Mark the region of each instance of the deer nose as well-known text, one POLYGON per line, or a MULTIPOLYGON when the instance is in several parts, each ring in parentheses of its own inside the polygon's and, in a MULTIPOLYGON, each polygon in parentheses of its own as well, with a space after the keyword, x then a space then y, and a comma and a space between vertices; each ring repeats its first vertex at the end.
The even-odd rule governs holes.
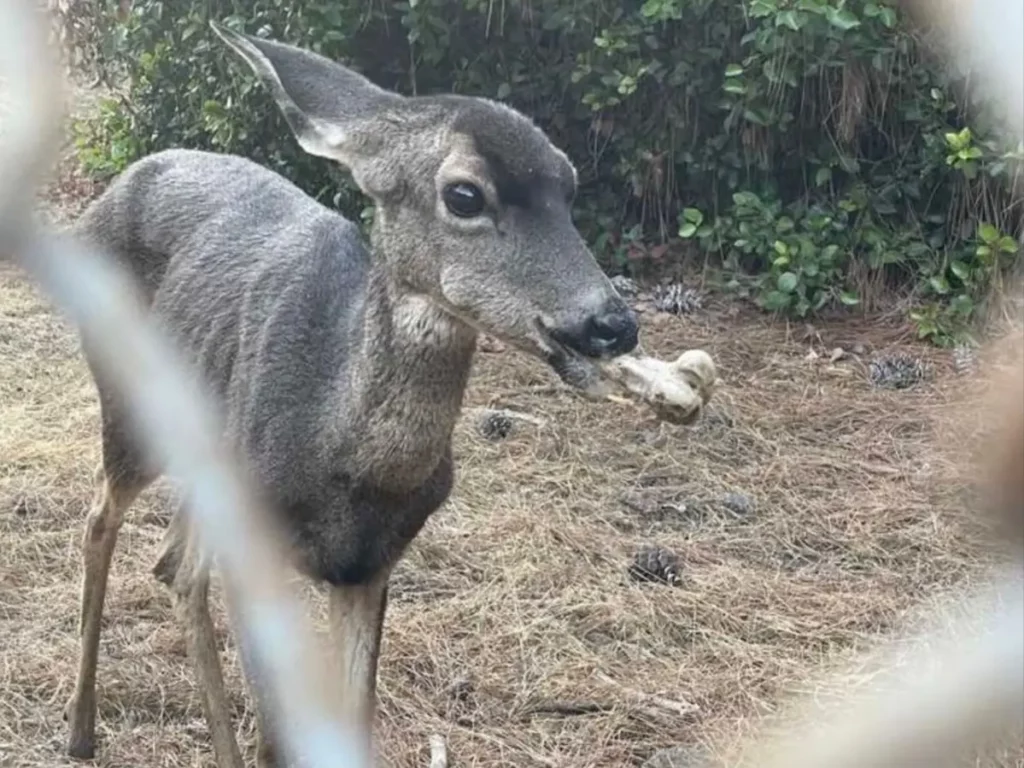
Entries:
POLYGON ((603 306, 601 311, 588 316, 574 329, 565 329, 559 335, 560 341, 584 356, 595 358, 612 357, 626 353, 634 349, 638 342, 638 325, 635 314, 619 298, 603 306))

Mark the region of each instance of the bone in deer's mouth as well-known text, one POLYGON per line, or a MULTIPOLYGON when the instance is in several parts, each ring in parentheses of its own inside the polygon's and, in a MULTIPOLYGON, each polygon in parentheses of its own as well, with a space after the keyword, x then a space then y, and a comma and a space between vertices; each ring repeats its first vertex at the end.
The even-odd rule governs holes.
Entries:
POLYGON ((717 372, 712 358, 702 350, 687 350, 672 362, 663 361, 645 354, 639 346, 632 352, 608 359, 588 359, 546 335, 550 350, 546 357, 548 363, 563 382, 593 399, 619 401, 626 399, 646 403, 660 420, 675 424, 690 425, 698 419, 711 396, 717 382, 717 372))
MULTIPOLYGON (((697 349, 684 351, 676 360, 669 362, 648 356, 638 349, 632 353, 596 363, 602 374, 602 382, 619 387, 628 397, 647 404, 661 420, 676 424, 690 425, 698 419, 713 393, 717 380, 717 372, 712 357, 702 350, 697 349)), ((604 398, 615 399, 614 393, 604 392, 604 398)))

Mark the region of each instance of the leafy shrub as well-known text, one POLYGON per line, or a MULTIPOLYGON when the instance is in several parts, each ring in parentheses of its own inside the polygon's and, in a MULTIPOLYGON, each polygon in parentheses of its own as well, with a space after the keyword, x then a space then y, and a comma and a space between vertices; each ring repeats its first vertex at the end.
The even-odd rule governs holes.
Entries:
POLYGON ((725 273, 726 283, 770 310, 801 316, 846 304, 874 308, 892 289, 917 291, 921 335, 945 342, 971 320, 1016 249, 1022 211, 1007 184, 1022 156, 984 137, 989 118, 972 103, 968 74, 951 72, 886 0, 646 0, 623 3, 606 0, 397 0, 388 3, 320 2, 297 4, 267 0, 137 0, 123 21, 114 20, 113 0, 104 0, 115 63, 127 76, 126 94, 79 131, 84 162, 99 174, 114 173, 137 156, 173 145, 242 153, 290 177, 319 200, 369 221, 368 203, 339 170, 300 151, 267 94, 207 30, 210 17, 246 31, 300 44, 352 65, 382 86, 409 93, 452 91, 506 100, 533 117, 580 166, 577 222, 609 270, 630 272, 684 258, 697 248, 725 273), (969 128, 964 117, 968 104, 976 117, 969 128))

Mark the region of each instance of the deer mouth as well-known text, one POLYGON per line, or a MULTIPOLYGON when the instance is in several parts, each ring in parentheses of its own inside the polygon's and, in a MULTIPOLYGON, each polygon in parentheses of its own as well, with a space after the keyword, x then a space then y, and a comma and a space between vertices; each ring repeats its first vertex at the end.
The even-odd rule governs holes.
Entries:
POLYGON ((564 383, 578 390, 588 392, 598 388, 603 377, 596 361, 586 357, 559 340, 558 335, 539 317, 534 324, 539 337, 540 355, 549 366, 564 383))

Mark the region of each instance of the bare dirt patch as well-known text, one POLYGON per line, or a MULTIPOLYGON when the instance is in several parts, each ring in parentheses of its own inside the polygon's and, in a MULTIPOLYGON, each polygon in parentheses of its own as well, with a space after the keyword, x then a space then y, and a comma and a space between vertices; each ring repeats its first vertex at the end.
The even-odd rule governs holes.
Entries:
MULTIPOLYGON (((554 377, 539 364, 509 351, 479 354, 467 405, 522 410, 544 423, 515 422, 506 436, 483 435, 469 414, 457 428, 458 484, 450 502, 430 522, 394 575, 381 667, 379 744, 393 766, 425 766, 428 733, 445 733, 454 766, 636 766, 659 748, 682 743, 717 751, 724 735, 742 731, 820 668, 898 628, 915 605, 983 579, 987 558, 977 542, 964 475, 966 448, 982 427, 949 419, 982 390, 980 379, 956 374, 949 354, 913 346, 900 328, 847 324, 807 332, 712 304, 696 314, 647 323, 645 347, 662 358, 698 346, 714 355, 724 382, 706 418, 694 430, 655 424, 642 409, 588 403, 551 385, 554 377), (908 390, 873 388, 868 371, 872 356, 898 351, 926 357, 933 375, 908 390), (678 560, 678 585, 636 580, 628 572, 635 553, 649 543, 664 548, 678 560), (835 346, 848 353, 830 363, 835 346)), ((79 541, 99 452, 96 394, 72 332, 15 270, 0 272, 0 706, 0 764, 29 767, 75 764, 63 756, 62 708, 71 690, 76 660, 79 541)), ((212 766, 199 697, 167 596, 149 574, 172 495, 159 485, 137 502, 124 527, 115 560, 100 665, 99 766, 212 766)), ((219 604, 217 610, 242 741, 253 748, 252 720, 219 604)))

